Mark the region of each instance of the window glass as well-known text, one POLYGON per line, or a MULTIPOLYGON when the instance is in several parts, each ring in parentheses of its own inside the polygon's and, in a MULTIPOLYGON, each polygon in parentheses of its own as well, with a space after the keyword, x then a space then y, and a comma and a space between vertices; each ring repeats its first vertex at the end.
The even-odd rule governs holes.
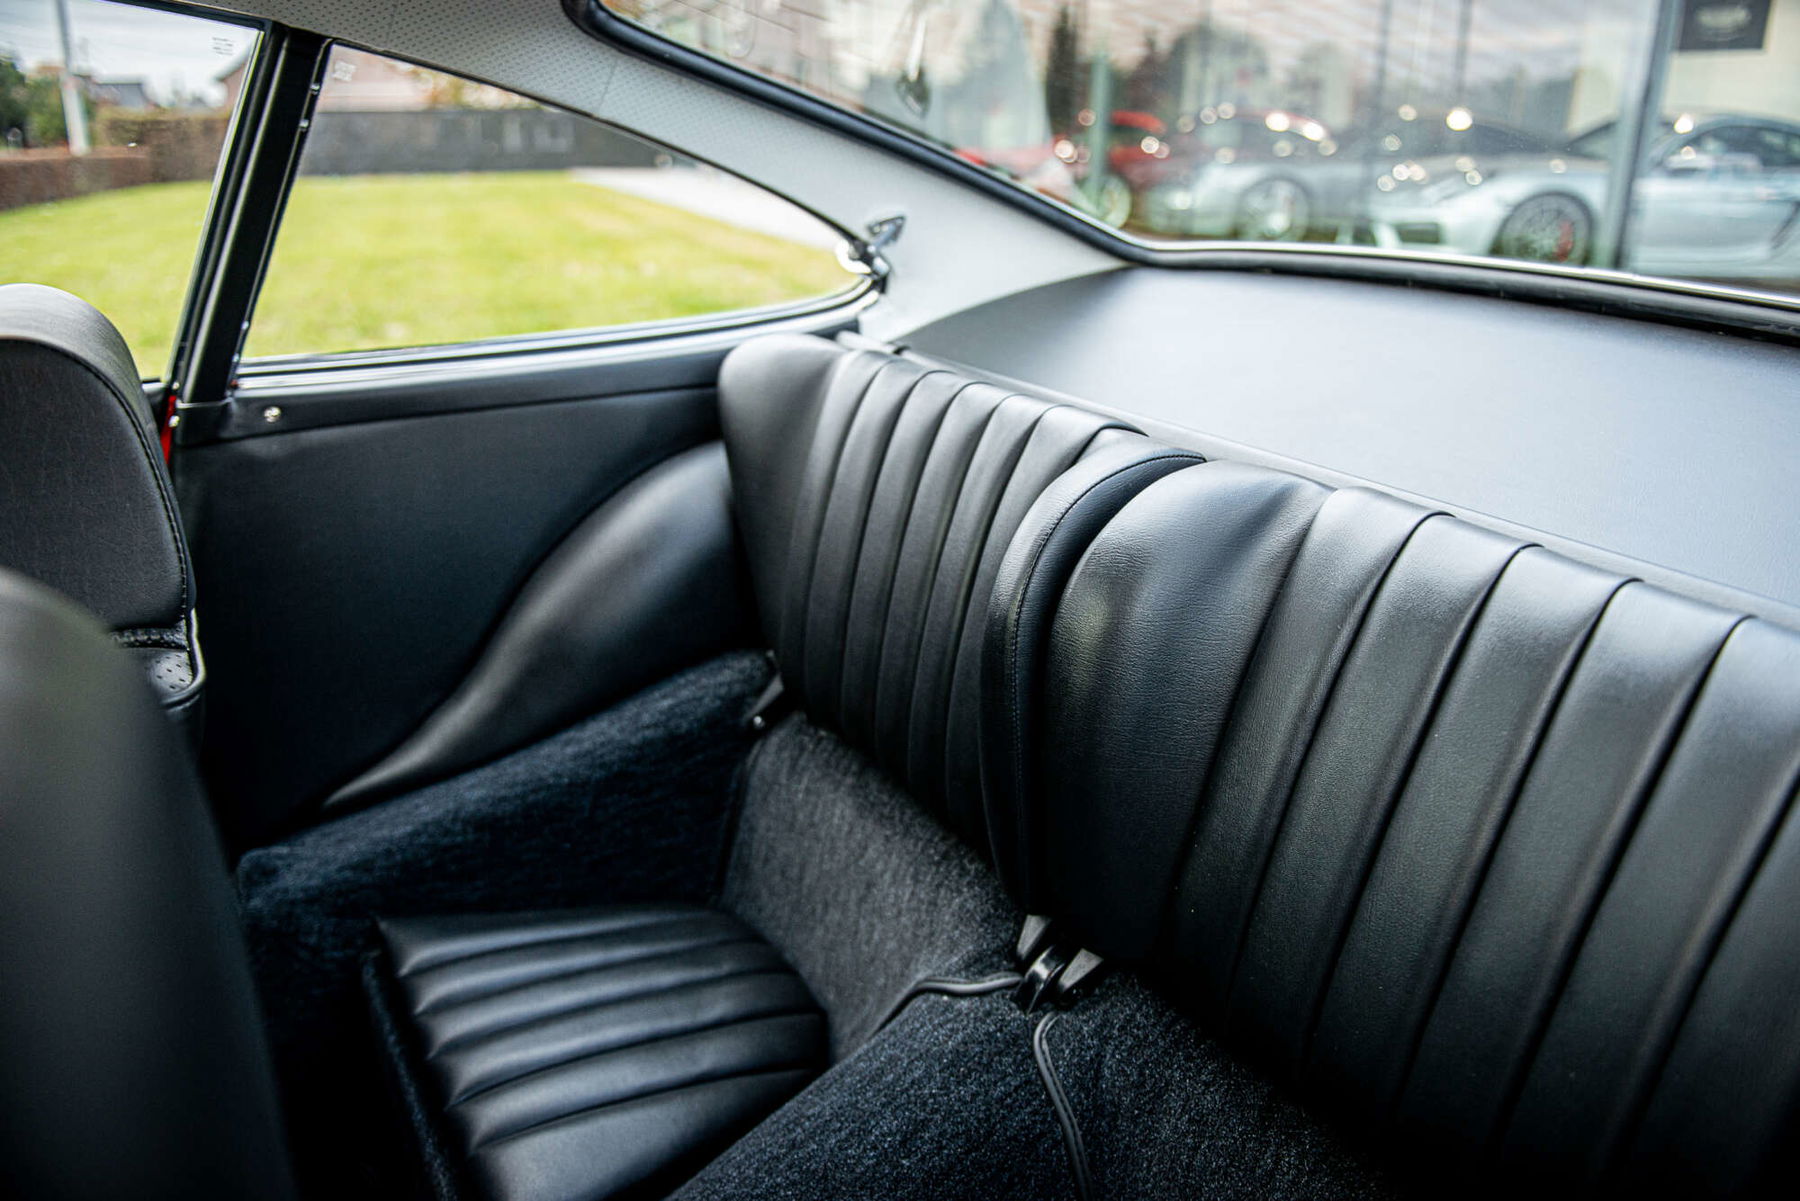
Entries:
POLYGON ((248 338, 246 354, 260 356, 418 346, 689 317, 801 300, 842 290, 853 280, 836 262, 837 235, 829 227, 778 198, 607 126, 491 86, 353 48, 337 47, 333 52, 248 338))
POLYGON ((77 294, 105 312, 122 330, 145 377, 160 375, 168 364, 238 86, 260 36, 246 27, 187 15, 93 0, 0 0, 0 282, 45 283, 77 294))
POLYGON ((1147 240, 1189 242, 1223 239, 1329 242, 1596 266, 1800 292, 1800 180, 1783 149, 1800 137, 1800 0, 1687 0, 1675 6, 1628 0, 1395 3, 1388 0, 974 0, 603 0, 614 12, 668 38, 916 134, 1025 187, 1147 240), (1707 124, 1744 148, 1712 151, 1668 143, 1707 124), (1660 83, 1661 101, 1644 113, 1642 98, 1660 83))

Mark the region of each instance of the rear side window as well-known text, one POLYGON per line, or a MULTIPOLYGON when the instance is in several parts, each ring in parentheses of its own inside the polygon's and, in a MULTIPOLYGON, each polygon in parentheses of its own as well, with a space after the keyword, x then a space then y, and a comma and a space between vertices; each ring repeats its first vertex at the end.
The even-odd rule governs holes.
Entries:
POLYGON ((1615 269, 1800 295, 1800 176, 1781 147, 1800 137, 1800 6, 1793 0, 1651 2, 1394 4, 1391 0, 1048 0, 599 0, 613 14, 667 39, 901 130, 1017 185, 1151 243, 1197 245, 1216 240, 1338 244, 1615 269), (1756 144, 1750 151, 1677 156, 1665 138, 1709 127, 1756 144))
POLYGON ((239 88, 261 36, 254 29, 186 14, 91 0, 6 0, 0 7, 0 282, 41 282, 74 293, 104 311, 121 328, 145 377, 159 376, 167 367, 239 88))
POLYGON ((836 264, 837 234, 821 221, 770 194, 600 123, 495 87, 354 48, 334 48, 246 343, 246 356, 277 356, 427 346, 679 319, 799 302, 841 291, 854 279, 836 264))

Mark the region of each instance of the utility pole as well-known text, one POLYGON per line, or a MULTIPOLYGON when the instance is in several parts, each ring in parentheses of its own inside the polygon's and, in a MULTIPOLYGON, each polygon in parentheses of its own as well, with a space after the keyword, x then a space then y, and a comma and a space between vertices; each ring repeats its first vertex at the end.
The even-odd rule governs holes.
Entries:
POLYGON ((68 6, 70 0, 56 0, 56 5, 62 53, 62 64, 60 86, 68 147, 72 155, 81 156, 87 154, 90 148, 85 109, 74 73, 73 44, 68 6))
POLYGON ((1467 71, 1474 0, 1462 0, 1459 11, 1454 54, 1453 82, 1451 104, 1467 104, 1467 71))

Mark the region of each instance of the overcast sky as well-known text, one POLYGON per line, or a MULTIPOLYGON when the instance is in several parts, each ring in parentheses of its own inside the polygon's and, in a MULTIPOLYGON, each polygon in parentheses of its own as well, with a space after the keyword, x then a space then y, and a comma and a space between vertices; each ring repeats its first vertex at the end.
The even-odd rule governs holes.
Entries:
MULTIPOLYGON (((144 80, 157 101, 167 102, 181 92, 217 101, 223 94, 215 80, 245 54, 254 42, 254 31, 228 23, 97 0, 68 0, 76 68, 104 80, 144 80)), ((0 52, 28 66, 62 61, 54 0, 0 0, 0 52)))

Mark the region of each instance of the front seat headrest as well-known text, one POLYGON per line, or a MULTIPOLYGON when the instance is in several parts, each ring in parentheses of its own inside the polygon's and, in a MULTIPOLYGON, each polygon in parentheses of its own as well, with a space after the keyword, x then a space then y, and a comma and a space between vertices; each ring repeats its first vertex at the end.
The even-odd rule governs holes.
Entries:
POLYGON ((192 635, 193 585, 190 563, 152 412, 128 348, 118 330, 95 307, 58 289, 30 284, 0 285, 0 488, 0 564, 56 588, 92 612, 139 658, 166 706, 185 709, 197 693, 200 669, 192 635))

